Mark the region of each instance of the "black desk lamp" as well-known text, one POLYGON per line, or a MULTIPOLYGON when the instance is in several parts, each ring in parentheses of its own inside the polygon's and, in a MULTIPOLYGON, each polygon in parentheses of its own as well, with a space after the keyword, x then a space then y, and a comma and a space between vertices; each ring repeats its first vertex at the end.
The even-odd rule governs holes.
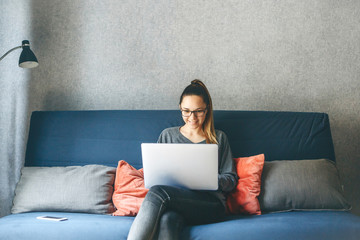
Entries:
POLYGON ((14 48, 5 53, 0 59, 0 61, 7 55, 11 52, 19 48, 23 48, 23 50, 20 56, 19 61, 19 67, 26 68, 34 68, 38 66, 38 61, 35 55, 30 49, 30 45, 28 40, 23 40, 22 43, 22 45, 14 48))

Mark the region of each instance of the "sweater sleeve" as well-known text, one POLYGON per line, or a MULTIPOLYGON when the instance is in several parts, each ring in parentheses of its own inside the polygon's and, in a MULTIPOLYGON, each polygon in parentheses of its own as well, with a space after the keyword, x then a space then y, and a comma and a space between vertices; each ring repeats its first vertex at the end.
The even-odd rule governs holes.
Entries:
POLYGON ((218 178, 219 184, 219 190, 220 190, 224 192, 228 192, 232 191, 235 187, 238 179, 236 172, 232 155, 229 143, 226 135, 222 131, 218 131, 217 133, 219 148, 219 174, 218 178))

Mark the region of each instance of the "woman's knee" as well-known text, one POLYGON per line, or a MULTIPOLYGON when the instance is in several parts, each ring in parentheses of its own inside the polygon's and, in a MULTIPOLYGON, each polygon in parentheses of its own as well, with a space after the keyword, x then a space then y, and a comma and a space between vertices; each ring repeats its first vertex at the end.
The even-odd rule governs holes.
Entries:
POLYGON ((155 186, 150 187, 149 192, 154 193, 158 195, 161 195, 165 197, 170 198, 171 195, 173 195, 173 192, 177 190, 174 187, 165 185, 153 185, 155 186))
POLYGON ((161 202, 166 202, 170 200, 170 196, 171 194, 168 188, 168 186, 160 185, 155 185, 150 188, 146 196, 146 198, 157 199, 163 201, 161 202))

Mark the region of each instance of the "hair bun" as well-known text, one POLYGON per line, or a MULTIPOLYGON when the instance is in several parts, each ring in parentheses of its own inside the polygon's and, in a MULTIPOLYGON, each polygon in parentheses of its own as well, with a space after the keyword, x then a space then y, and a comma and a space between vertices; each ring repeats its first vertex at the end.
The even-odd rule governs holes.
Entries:
POLYGON ((204 85, 204 84, 201 80, 197 79, 195 79, 191 81, 191 84, 195 85, 199 85, 203 87, 204 85))

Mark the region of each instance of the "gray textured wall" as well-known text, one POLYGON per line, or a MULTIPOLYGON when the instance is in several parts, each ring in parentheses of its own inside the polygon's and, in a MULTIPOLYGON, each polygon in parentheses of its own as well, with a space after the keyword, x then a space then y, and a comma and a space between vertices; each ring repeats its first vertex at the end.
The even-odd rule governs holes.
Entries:
POLYGON ((177 109, 179 93, 193 78, 200 78, 206 83, 212 95, 216 109, 251 110, 311 111, 325 112, 330 115, 338 166, 347 197, 353 205, 353 211, 360 215, 360 176, 360 113, 360 76, 360 0, 327 0, 281 1, 275 0, 261 1, 245 0, 169 1, 129 0, 59 1, 33 0, 28 8, 32 37, 31 42, 40 62, 40 67, 31 71, 28 103, 29 111, 40 110, 117 109, 177 109))
MULTIPOLYGON (((16 183, 20 175, 20 170, 23 164, 26 134, 27 136, 28 114, 28 94, 30 75, 29 70, 17 67, 21 49, 17 49, 5 57, 0 63, 0 217, 9 213, 9 208, 12 203, 12 196, 14 192, 16 183)), ((32 38, 28 23, 31 18, 29 10, 30 6, 28 1, 8 1, 0 0, 0 57, 11 49, 22 44, 22 40, 32 38)))

